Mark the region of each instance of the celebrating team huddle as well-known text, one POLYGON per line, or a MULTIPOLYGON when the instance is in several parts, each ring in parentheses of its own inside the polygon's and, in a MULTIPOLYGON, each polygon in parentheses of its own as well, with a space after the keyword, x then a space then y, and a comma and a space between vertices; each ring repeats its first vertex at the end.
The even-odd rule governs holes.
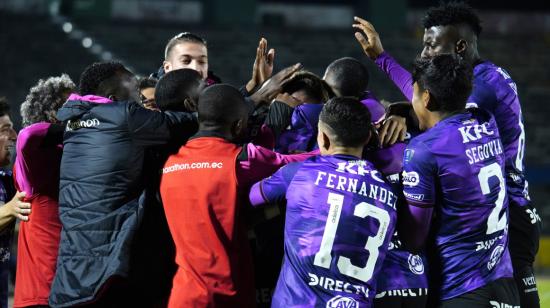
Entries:
POLYGON ((530 200, 524 173, 525 132, 516 85, 505 70, 480 57, 477 48, 481 31, 480 20, 472 8, 461 2, 451 2, 429 9, 424 18, 423 50, 408 73, 385 49, 372 23, 355 17, 355 37, 365 53, 400 89, 407 101, 382 104, 368 87, 369 73, 360 60, 346 57, 331 62, 322 78, 296 64, 273 74, 274 52, 263 38, 259 41, 251 79, 240 89, 222 83, 208 68, 207 43, 202 37, 186 32, 169 39, 160 71, 138 81, 127 68, 118 62, 94 63, 83 72, 78 85, 54 90, 64 105, 48 105, 55 118, 30 118, 23 115, 25 127, 19 134, 15 167, 15 186, 34 210, 30 220, 22 223, 14 306, 157 307, 374 307, 378 308, 463 307, 540 307, 532 264, 538 249, 540 221, 530 200), (59 213, 44 212, 37 206, 43 201, 59 209, 59 213), (37 161, 59 167, 56 173, 35 167, 37 161), (37 228, 47 229, 49 236, 34 237, 37 228), (40 266, 34 260, 39 253, 48 256, 40 266), (47 225, 41 216, 56 221, 47 225))

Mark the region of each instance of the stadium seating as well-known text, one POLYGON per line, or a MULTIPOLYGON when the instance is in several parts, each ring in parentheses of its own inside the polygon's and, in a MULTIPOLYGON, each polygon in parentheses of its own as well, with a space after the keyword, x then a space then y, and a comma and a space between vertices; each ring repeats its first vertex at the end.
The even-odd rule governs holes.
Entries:
MULTIPOLYGON (((369 66, 371 74, 370 88, 379 98, 391 101, 403 100, 403 96, 395 87, 363 54, 354 38, 351 26, 349 31, 321 29, 317 30, 262 28, 213 28, 206 26, 144 22, 94 20, 75 20, 72 22, 90 37, 139 74, 146 75, 156 71, 163 61, 165 43, 177 33, 185 31, 196 32, 208 39, 210 68, 224 81, 237 86, 243 85, 249 79, 256 46, 261 34, 268 39, 270 47, 276 48, 276 68, 281 68, 299 61, 316 74, 323 74, 324 68, 337 57, 350 56, 362 59, 369 66)), ((0 87, 0 94, 5 95, 16 105, 23 100, 28 89, 38 78, 66 72, 76 81, 84 66, 99 59, 83 48, 79 41, 71 40, 57 25, 53 25, 47 16, 15 16, 0 12, 0 27, 11 31, 2 31, 0 38, 0 70, 5 74, 0 87)), ((550 130, 546 127, 550 113, 550 72, 547 67, 550 62, 550 41, 537 36, 527 38, 523 36, 499 36, 490 35, 482 37, 480 45, 481 56, 505 67, 517 83, 525 119, 527 143, 526 161, 530 169, 540 172, 550 171, 550 130)), ((413 29, 409 32, 381 34, 383 46, 407 68, 420 50, 421 29, 413 29)), ((550 206, 546 207, 550 196, 550 182, 547 176, 538 176, 531 183, 531 190, 542 216, 550 217, 550 206)))

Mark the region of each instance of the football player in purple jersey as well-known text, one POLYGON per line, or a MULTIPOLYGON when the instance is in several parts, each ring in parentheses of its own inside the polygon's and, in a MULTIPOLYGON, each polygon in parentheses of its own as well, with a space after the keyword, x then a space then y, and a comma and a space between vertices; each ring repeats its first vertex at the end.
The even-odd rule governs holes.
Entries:
MULTIPOLYGON (((422 57, 427 58, 446 53, 456 54, 473 66, 473 90, 467 101, 468 105, 485 109, 494 115, 500 134, 506 159, 504 176, 507 186, 507 197, 510 203, 510 250, 516 283, 520 294, 522 306, 535 308, 540 306, 537 287, 533 269, 533 264, 539 245, 541 221, 534 207, 530 202, 524 164, 525 133, 520 103, 515 83, 504 69, 481 57, 478 51, 478 40, 482 29, 479 18, 474 10, 463 2, 449 2, 429 9, 423 20, 424 31, 422 57)), ((353 26, 361 32, 355 33, 365 52, 392 80, 409 100, 413 99, 412 75, 398 64, 384 49, 377 32, 369 22, 356 18, 357 24, 353 26)))
POLYGON ((376 291, 376 278, 385 257, 396 223, 396 196, 389 185, 371 163, 361 159, 363 148, 372 136, 371 116, 367 108, 357 98, 341 97, 332 99, 326 103, 320 115, 318 141, 321 154, 298 164, 292 164, 281 169, 272 176, 254 185, 250 193, 250 201, 254 205, 287 200, 285 228, 285 255, 271 307, 371 307, 376 291))
POLYGON ((455 55, 447 54, 418 59, 415 63, 413 75, 414 87, 412 103, 420 128, 424 133, 414 138, 407 146, 403 170, 403 191, 408 204, 400 208, 399 233, 405 246, 414 251, 427 242, 431 243, 430 276, 439 278, 438 283, 429 291, 438 295, 440 307, 519 307, 519 297, 514 280, 508 245, 508 219, 509 215, 506 183, 504 177, 505 155, 494 116, 484 110, 475 108, 465 110, 466 101, 472 89, 472 67, 455 55))

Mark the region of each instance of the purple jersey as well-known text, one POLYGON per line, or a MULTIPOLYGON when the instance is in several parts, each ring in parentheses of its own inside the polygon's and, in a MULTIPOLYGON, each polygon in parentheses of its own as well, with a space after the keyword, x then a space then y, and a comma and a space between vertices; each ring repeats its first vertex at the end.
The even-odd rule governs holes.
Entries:
MULTIPOLYGON (((378 277, 377 282, 377 296, 382 296, 387 291, 410 289, 420 289, 425 294, 428 284, 426 270, 426 260, 423 254, 418 255, 412 254, 403 248, 396 230, 388 247, 388 252, 382 266, 381 273, 378 277)), ((407 144, 399 142, 389 147, 366 153, 366 159, 374 164, 376 168, 382 172, 390 183, 400 187, 399 183, 400 179, 399 175, 402 171, 404 152, 407 144)), ((416 296, 421 294, 412 293, 410 296, 416 296)))
MULTIPOLYGON (((306 152, 318 149, 317 140, 317 127, 323 104, 312 104, 306 103, 296 107, 292 113, 290 128, 282 133, 277 142, 275 151, 284 154, 299 152, 306 152)), ((370 110, 372 120, 375 124, 384 119, 385 109, 371 91, 365 91, 360 101, 370 110)))
POLYGON ((512 277, 512 270, 508 247, 508 201, 504 177, 504 152, 495 120, 490 114, 480 109, 471 110, 444 119, 427 131, 411 140, 405 154, 403 175, 404 193, 410 206, 434 207, 434 220, 432 226, 435 242, 435 259, 430 265, 430 269, 441 274, 440 296, 442 300, 449 299, 482 287, 488 283, 502 277, 512 277), (439 264, 435 270, 433 264, 439 264))
MULTIPOLYGON (((505 165, 505 174, 508 196, 513 204, 523 206, 529 203, 528 185, 524 175, 524 158, 525 134, 520 103, 517 92, 517 86, 505 70, 488 61, 484 61, 474 66, 474 85, 467 104, 468 107, 478 107, 486 110, 494 115, 500 134, 506 158, 505 165)), ((413 88, 411 74, 398 64, 388 53, 384 52, 376 59, 376 63, 392 80, 400 89, 410 102, 412 99, 413 88)))
POLYGON ((376 278, 386 254, 390 240, 395 228, 396 218, 396 195, 392 193, 390 185, 383 180, 381 174, 367 161, 344 155, 317 156, 298 164, 291 164, 281 169, 271 177, 255 185, 251 194, 260 190, 265 203, 287 199, 285 230, 285 257, 272 302, 272 307, 363 307, 370 307, 375 294, 376 278))

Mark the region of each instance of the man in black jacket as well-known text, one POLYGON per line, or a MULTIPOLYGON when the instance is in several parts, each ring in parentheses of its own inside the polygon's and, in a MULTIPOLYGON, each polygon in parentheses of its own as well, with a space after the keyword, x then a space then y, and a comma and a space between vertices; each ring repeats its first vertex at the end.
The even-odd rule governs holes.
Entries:
POLYGON ((190 113, 166 112, 157 112, 145 109, 136 102, 139 98, 137 82, 133 74, 118 62, 94 63, 80 75, 79 95, 73 94, 57 114, 58 119, 66 123, 63 156, 61 163, 59 205, 62 228, 56 275, 53 282, 49 302, 51 306, 62 307, 86 304, 101 307, 116 307, 138 305, 139 295, 133 293, 126 279, 130 270, 130 253, 133 239, 142 219, 143 211, 137 200, 144 187, 143 167, 145 150, 151 146, 166 144, 174 134, 193 134, 197 127, 195 118, 190 113))

